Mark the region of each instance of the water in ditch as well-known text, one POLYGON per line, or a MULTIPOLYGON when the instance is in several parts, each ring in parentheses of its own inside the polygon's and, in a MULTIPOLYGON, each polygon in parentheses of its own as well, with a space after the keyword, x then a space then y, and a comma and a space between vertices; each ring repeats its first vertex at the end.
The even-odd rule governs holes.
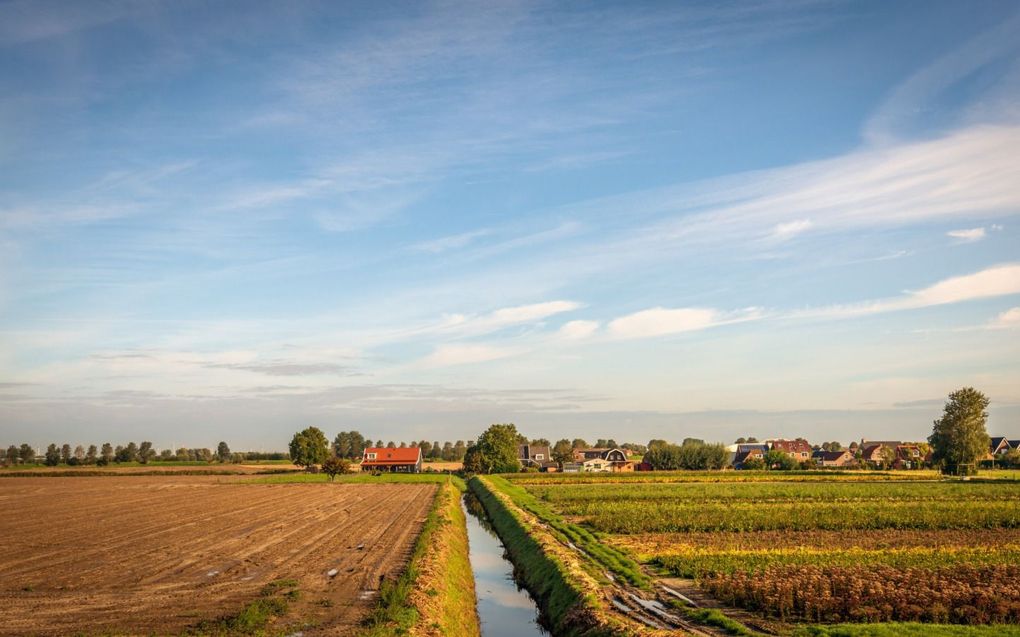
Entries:
POLYGON ((539 610, 527 591, 519 587, 514 579, 512 563, 504 557, 505 551, 503 545, 490 525, 480 504, 472 495, 468 493, 462 503, 466 511, 470 561, 474 575, 482 637, 524 637, 550 634, 539 624, 539 610))

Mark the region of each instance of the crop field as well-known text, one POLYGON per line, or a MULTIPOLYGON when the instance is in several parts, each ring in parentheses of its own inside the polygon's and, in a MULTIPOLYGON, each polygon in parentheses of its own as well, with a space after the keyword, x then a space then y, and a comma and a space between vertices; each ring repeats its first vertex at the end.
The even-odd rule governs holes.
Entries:
POLYGON ((988 482, 904 481, 882 477, 877 481, 863 481, 858 474, 814 474, 828 480, 760 473, 734 478, 714 476, 692 482, 690 473, 674 481, 671 475, 544 478, 532 476, 510 479, 569 521, 596 532, 606 544, 624 552, 671 581, 691 581, 722 606, 741 609, 785 622, 918 622, 966 624, 1020 624, 1020 484, 1008 481, 988 482))
POLYGON ((311 634, 347 634, 370 612, 382 583, 399 577, 434 498, 436 484, 252 484, 237 478, 190 476, 139 477, 13 478, 0 480, 0 534, 4 549, 0 567, 0 635, 221 633, 241 629, 249 632, 268 621, 279 627, 313 627, 311 634))

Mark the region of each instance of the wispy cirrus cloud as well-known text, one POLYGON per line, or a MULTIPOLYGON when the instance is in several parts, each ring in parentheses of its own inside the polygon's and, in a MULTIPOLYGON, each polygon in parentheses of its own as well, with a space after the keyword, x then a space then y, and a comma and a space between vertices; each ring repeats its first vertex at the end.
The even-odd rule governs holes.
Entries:
POLYGON ((919 290, 906 292, 902 296, 853 304, 835 305, 817 309, 798 311, 790 315, 794 317, 818 317, 841 318, 876 314, 951 304, 987 298, 1020 294, 1020 264, 1009 263, 995 266, 970 274, 951 277, 919 290))
POLYGON ((701 308, 671 308, 656 307, 611 320, 607 327, 611 336, 627 339, 652 337, 683 332, 702 330, 717 324, 719 314, 717 310, 701 308))
POLYGON ((491 234, 493 230, 486 228, 470 231, 417 243, 412 247, 416 250, 434 254, 438 254, 453 249, 463 248, 480 238, 491 234))
POLYGON ((977 242, 986 237, 986 231, 984 227, 977 227, 979 228, 961 229, 948 231, 945 235, 951 238, 956 239, 960 242, 967 243, 977 242))
POLYGON ((505 347, 486 344, 460 343, 439 344, 431 353, 420 362, 423 367, 445 367, 486 362, 510 357, 522 353, 522 349, 514 347, 505 347))

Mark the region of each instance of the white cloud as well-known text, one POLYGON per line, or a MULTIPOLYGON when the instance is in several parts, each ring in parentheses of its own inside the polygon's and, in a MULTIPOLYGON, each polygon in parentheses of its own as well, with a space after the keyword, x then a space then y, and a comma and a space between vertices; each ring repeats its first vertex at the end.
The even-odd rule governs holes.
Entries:
POLYGON ((908 292, 900 297, 847 305, 840 305, 794 313, 789 316, 811 317, 816 316, 845 317, 865 315, 942 305, 1020 293, 1020 264, 1003 264, 970 274, 948 278, 920 290, 908 292))
POLYGON ((1020 307, 1014 307, 998 315, 991 323, 989 327, 993 329, 1009 329, 1020 328, 1020 307))
POLYGON ((443 367, 483 362, 509 357, 520 353, 520 349, 493 346, 482 344, 441 344, 436 347, 433 352, 421 362, 427 367, 443 367))
POLYGON ((808 219, 802 219, 794 221, 781 223, 777 224, 771 236, 776 239, 781 240, 785 240, 802 233, 812 227, 813 223, 808 219))
POLYGON ((961 242, 975 242, 985 238, 986 232, 984 227, 980 227, 976 228, 951 230, 945 234, 951 238, 957 239, 961 242))
POLYGON ((587 338, 593 335, 598 329, 600 325, 598 321, 584 320, 576 320, 565 323, 558 332, 561 337, 570 340, 579 340, 587 338))
POLYGON ((540 303, 504 308, 495 311, 486 317, 480 318, 479 323, 495 326, 502 326, 534 322, 557 314, 572 311, 579 308, 580 304, 572 301, 559 300, 540 303))
POLYGON ((451 249, 455 249, 465 247, 479 238, 487 235, 492 232, 488 229, 481 229, 440 238, 415 244, 414 249, 421 251, 436 254, 444 252, 451 249))
POLYGON ((644 338, 704 329, 717 324, 718 314, 716 310, 700 308, 682 308, 672 309, 657 307, 638 312, 612 320, 608 325, 608 330, 613 336, 626 339, 635 338, 644 338))

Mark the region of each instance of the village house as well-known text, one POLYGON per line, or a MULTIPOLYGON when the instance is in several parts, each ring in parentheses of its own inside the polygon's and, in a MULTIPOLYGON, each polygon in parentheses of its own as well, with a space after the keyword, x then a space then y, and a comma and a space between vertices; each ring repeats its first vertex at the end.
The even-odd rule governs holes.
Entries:
POLYGON ((370 447, 365 449, 361 466, 361 471, 373 471, 403 473, 420 473, 422 466, 422 456, 420 447, 396 448, 390 448, 370 447))
POLYGON ((901 441, 870 441, 862 440, 859 447, 860 453, 860 458, 862 462, 877 466, 881 466, 890 465, 897 460, 896 449, 905 444, 901 441), (882 451, 885 449, 889 451, 882 451))
POLYGON ((788 440, 780 439, 772 441, 771 446, 771 450, 776 450, 785 453, 797 462, 805 462, 812 456, 812 447, 804 438, 798 438, 794 440, 788 440))
POLYGON ((634 464, 628 460, 626 451, 616 448, 611 449, 601 448, 590 448, 586 449, 574 449, 574 462, 581 464, 585 472, 626 472, 634 470, 634 464))
POLYGON ((522 444, 518 446, 518 457, 523 467, 533 467, 540 468, 546 463, 551 461, 551 454, 549 446, 541 445, 522 444))
POLYGON ((1011 443, 1020 442, 1020 441, 1009 441, 1006 437, 998 436, 990 438, 989 458, 999 455, 1003 455, 1010 452, 1011 450, 1016 449, 1016 445, 1011 443))
POLYGON ((844 467, 853 464, 855 459, 852 453, 848 450, 832 451, 818 450, 813 452, 812 458, 818 466, 825 467, 844 467))
POLYGON ((768 450, 768 445, 763 443, 758 444, 738 444, 732 462, 733 467, 740 470, 746 462, 750 460, 759 460, 763 461, 764 457, 768 450))
POLYGON ((915 469, 921 466, 924 462, 925 458, 919 445, 903 444, 896 447, 896 459, 894 463, 894 468, 901 469, 915 469))

